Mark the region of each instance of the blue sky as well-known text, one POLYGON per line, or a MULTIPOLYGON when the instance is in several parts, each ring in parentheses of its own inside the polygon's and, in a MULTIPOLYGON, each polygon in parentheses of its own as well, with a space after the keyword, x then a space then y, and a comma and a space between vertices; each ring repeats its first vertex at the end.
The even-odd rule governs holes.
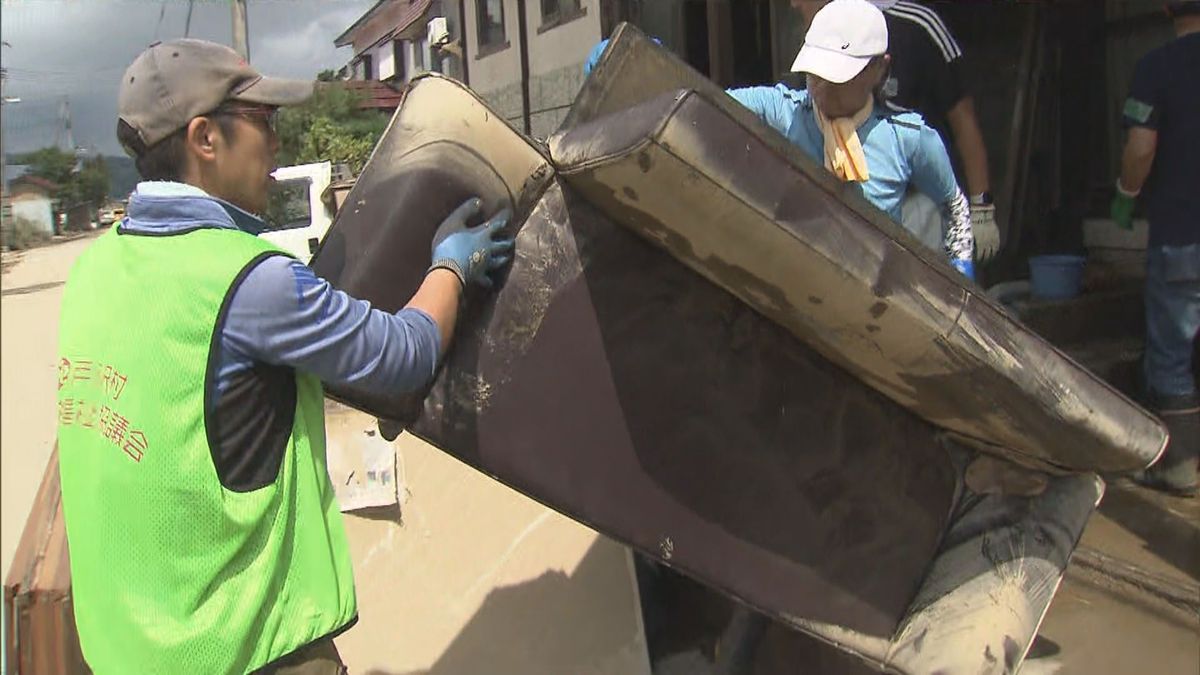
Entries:
MULTIPOLYGON (((122 73, 135 56, 153 41, 183 37, 189 8, 187 0, 4 0, 0 5, 0 37, 13 46, 0 46, 0 62, 9 72, 4 95, 21 97, 21 103, 3 105, 4 150, 9 153, 24 152, 53 144, 60 124, 60 110, 64 97, 68 99, 75 143, 109 155, 122 154, 115 137, 117 87, 122 73)), ((268 75, 312 79, 321 69, 341 67, 352 55, 349 48, 335 49, 332 41, 373 4, 375 0, 247 0, 251 64, 268 75)), ((231 12, 229 3, 222 0, 195 0, 189 36, 231 44, 231 12)))

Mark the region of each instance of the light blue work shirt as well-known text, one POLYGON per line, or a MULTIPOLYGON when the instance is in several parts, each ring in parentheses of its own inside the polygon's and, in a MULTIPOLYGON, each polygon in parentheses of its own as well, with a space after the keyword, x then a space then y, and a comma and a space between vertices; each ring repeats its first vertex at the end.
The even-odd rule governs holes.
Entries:
MULTIPOLYGON (((440 336, 434 319, 419 309, 407 308, 393 314, 373 308, 368 302, 353 298, 315 275, 310 268, 287 255, 266 257, 257 263, 234 291, 220 333, 216 390, 207 399, 214 410, 227 392, 239 390, 238 382, 255 376, 255 363, 289 366, 312 374, 327 383, 352 384, 370 391, 386 393, 416 391, 434 376, 440 349, 440 336)), ((131 198, 125 220, 116 226, 129 232, 160 236, 183 233, 198 228, 238 229, 258 236, 266 227, 261 219, 196 187, 174 182, 141 182, 131 198)))
MULTIPOLYGON (((901 207, 910 184, 944 209, 958 196, 959 190, 947 152, 939 135, 915 112, 899 111, 877 103, 868 119, 858 130, 870 177, 862 186, 864 197, 898 223, 902 222, 901 207)), ((824 139, 816 121, 809 92, 778 84, 772 87, 762 86, 728 90, 729 94, 759 116, 766 124, 775 129, 819 163, 824 163, 824 139)))

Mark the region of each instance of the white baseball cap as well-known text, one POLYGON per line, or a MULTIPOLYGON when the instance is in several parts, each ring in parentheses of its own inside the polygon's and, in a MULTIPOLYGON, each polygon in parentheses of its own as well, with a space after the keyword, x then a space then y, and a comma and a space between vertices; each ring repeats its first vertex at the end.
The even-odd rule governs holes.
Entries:
POLYGON ((887 53, 888 37, 886 21, 882 12, 866 0, 833 0, 816 13, 807 32, 804 42, 791 68, 792 72, 810 73, 830 82, 840 84, 851 80, 861 72, 873 58, 887 53))

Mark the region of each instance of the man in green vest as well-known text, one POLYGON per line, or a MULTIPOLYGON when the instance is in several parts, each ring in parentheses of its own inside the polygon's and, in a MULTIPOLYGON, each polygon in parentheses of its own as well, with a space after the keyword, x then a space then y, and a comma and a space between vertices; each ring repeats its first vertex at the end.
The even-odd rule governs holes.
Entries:
POLYGON ((64 512, 71 557, 75 615, 84 658, 96 673, 344 673, 333 639, 357 620, 352 571, 343 524, 326 470, 322 380, 382 391, 416 391, 430 379, 451 338, 463 290, 470 283, 491 286, 489 275, 509 262, 513 241, 501 233, 509 216, 504 212, 473 228, 480 201, 472 199, 448 216, 434 237, 429 272, 406 308, 392 315, 339 292, 288 255, 258 237, 279 144, 272 126, 276 108, 305 101, 313 83, 265 78, 225 46, 192 39, 152 44, 122 76, 117 134, 144 179, 132 197, 125 218, 80 256, 65 287, 60 328, 58 431, 64 512))

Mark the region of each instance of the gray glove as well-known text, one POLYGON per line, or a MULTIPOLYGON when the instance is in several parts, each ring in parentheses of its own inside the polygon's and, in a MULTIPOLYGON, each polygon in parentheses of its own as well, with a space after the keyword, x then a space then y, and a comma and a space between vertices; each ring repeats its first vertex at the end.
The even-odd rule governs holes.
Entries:
POLYGON ((995 206, 990 204, 984 205, 971 204, 970 208, 971 224, 976 246, 975 251, 975 260, 982 263, 993 257, 998 251, 1000 247, 1000 236, 995 217, 995 206))
POLYGON ((482 225, 472 228, 467 226, 467 221, 479 211, 481 204, 480 199, 472 198, 460 206, 446 218, 435 233, 432 244, 432 263, 429 270, 441 268, 453 271, 465 287, 472 282, 490 288, 493 283, 488 273, 500 270, 511 261, 514 240, 503 236, 501 232, 507 225, 511 214, 508 209, 503 209, 482 225))

